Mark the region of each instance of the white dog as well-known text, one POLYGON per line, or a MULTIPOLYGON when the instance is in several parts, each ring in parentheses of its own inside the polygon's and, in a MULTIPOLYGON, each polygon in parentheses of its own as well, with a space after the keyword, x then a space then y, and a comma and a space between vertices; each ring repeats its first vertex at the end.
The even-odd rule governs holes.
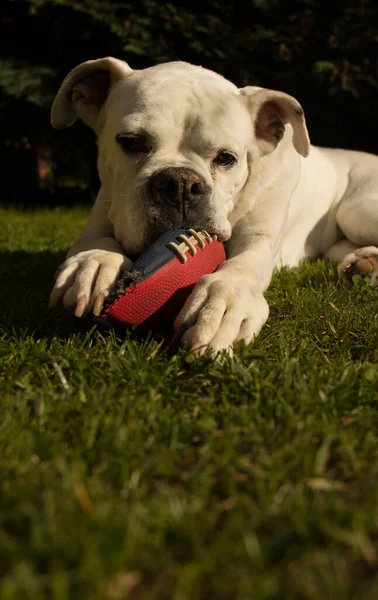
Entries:
POLYGON ((302 259, 321 257, 341 261, 339 271, 346 284, 350 286, 353 273, 369 274, 373 285, 378 283, 378 157, 359 152, 310 147, 303 110, 297 100, 282 92, 256 87, 238 88, 214 72, 182 62, 173 62, 134 72, 125 62, 112 58, 104 58, 79 64, 64 80, 52 107, 52 125, 59 129, 68 128, 79 116, 98 136, 98 166, 102 186, 86 228, 70 250, 58 272, 50 302, 52 306, 60 302, 73 309, 80 318, 87 310, 98 314, 121 269, 129 269, 134 257, 142 252, 163 231, 176 227, 205 229, 228 243, 228 260, 214 273, 201 278, 176 320, 175 327, 184 342, 199 353, 210 347, 213 355, 243 339, 248 343, 257 335, 268 317, 269 309, 263 294, 270 282, 274 268, 282 265, 297 266, 302 259))

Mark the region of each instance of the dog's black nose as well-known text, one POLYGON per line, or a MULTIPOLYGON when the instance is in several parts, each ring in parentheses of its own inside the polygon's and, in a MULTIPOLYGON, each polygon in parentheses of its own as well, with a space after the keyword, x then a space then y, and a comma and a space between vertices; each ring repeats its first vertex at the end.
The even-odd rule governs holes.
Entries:
POLYGON ((169 202, 179 208, 193 207, 210 194, 210 189, 202 177, 195 171, 189 168, 171 167, 156 172, 150 179, 149 183, 150 191, 154 200, 160 202, 169 202))

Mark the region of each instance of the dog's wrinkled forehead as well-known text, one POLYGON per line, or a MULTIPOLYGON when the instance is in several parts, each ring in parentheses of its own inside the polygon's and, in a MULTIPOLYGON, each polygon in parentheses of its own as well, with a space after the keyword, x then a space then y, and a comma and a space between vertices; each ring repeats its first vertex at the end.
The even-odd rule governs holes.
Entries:
MULTIPOLYGON (((112 129, 122 129, 126 132, 142 130, 166 138, 168 132, 182 138, 183 132, 189 135, 197 135, 199 131, 215 138, 223 137, 240 144, 241 134, 249 130, 250 124, 249 114, 240 98, 237 88, 229 81, 211 71, 183 63, 170 63, 135 72, 118 83, 112 91, 107 108, 107 120, 111 122, 112 129)), ((217 138, 208 142, 217 143, 217 138)))

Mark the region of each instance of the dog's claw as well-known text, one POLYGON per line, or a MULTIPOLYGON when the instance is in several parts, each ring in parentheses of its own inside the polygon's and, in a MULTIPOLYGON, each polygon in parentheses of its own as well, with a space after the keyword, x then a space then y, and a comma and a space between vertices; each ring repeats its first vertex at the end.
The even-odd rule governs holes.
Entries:
POLYGON ((50 295, 49 299, 48 308, 52 308, 56 305, 55 298, 54 300, 55 296, 55 294, 53 297, 53 291, 50 295))
POLYGON ((101 313, 105 299, 105 295, 102 293, 100 293, 97 297, 95 302, 93 312, 95 316, 99 316, 101 313))
POLYGON ((86 296, 81 296, 78 300, 76 305, 75 312, 75 316, 80 318, 81 317, 82 317, 84 313, 87 306, 87 300, 86 296))
POLYGON ((48 308, 54 308, 60 301, 62 297, 63 293, 61 289, 55 289, 50 293, 48 308))

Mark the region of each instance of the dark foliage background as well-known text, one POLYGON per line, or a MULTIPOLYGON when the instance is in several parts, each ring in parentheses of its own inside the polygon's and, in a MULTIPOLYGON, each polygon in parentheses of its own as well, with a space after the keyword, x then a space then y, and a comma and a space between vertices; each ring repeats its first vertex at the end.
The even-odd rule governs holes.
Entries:
POLYGON ((61 81, 70 69, 85 60, 110 55, 125 59, 136 69, 174 59, 190 61, 218 71, 239 85, 255 84, 284 90, 297 97, 305 108, 311 139, 316 144, 354 148, 378 153, 378 10, 376 0, 357 0, 331 3, 327 0, 299 0, 291 2, 272 0, 247 0, 231 3, 215 0, 169 2, 156 0, 141 0, 137 2, 122 2, 103 0, 2 0, 0 10, 0 152, 3 184, 2 201, 39 201, 48 199, 75 202, 93 197, 98 185, 95 169, 95 145, 92 133, 80 124, 63 132, 55 132, 49 126, 49 108, 61 81))

